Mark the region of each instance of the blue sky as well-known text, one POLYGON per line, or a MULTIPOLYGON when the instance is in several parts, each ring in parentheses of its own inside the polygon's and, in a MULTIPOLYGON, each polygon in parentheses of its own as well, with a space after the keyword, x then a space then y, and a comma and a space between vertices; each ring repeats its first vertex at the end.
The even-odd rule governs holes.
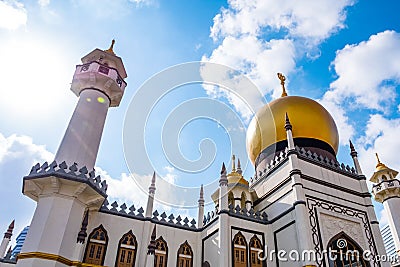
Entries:
MULTIPOLYGON (((145 197, 129 175, 131 170, 136 178, 146 184, 151 173, 149 169, 129 169, 125 161, 124 151, 136 148, 123 143, 124 125, 133 97, 152 76, 169 67, 191 61, 199 61, 223 64, 242 72, 258 87, 258 92, 250 90, 227 91, 215 86, 187 85, 178 87, 161 97, 149 114, 138 114, 147 116, 147 125, 137 125, 138 131, 145 131, 146 156, 160 177, 180 188, 192 188, 197 192, 200 184, 206 184, 206 197, 213 193, 222 161, 229 162, 231 153, 237 154, 246 167, 245 174, 247 179, 253 175, 251 165, 245 152, 245 130, 252 114, 237 95, 249 100, 245 103, 254 108, 279 96, 280 86, 276 76, 277 71, 286 74, 289 94, 306 96, 318 100, 330 111, 339 128, 341 144, 338 156, 339 161, 351 164, 347 142, 351 138, 356 145, 364 173, 369 177, 375 166, 374 152, 378 152, 383 162, 395 169, 400 169, 400 159, 397 155, 400 148, 399 88, 400 76, 400 22, 398 1, 354 1, 350 0, 330 1, 275 1, 271 0, 233 1, 85 0, 54 1, 50 0, 28 1, 0 0, 0 68, 2 97, 0 101, 0 179, 3 185, 0 190, 2 201, 0 227, 5 228, 12 219, 16 217, 17 231, 30 222, 35 203, 21 194, 21 180, 34 163, 53 159, 77 100, 69 88, 76 65, 80 63, 80 58, 96 48, 107 49, 112 38, 116 39, 115 52, 122 58, 128 74, 128 85, 120 107, 109 110, 96 165, 98 170, 108 181, 110 198, 140 206, 145 204, 145 197), (184 102, 201 99, 219 106, 220 113, 203 114, 214 110, 206 106, 189 110, 204 115, 176 127, 180 129, 174 149, 179 149, 188 162, 193 161, 205 164, 206 168, 195 167, 191 172, 179 170, 179 162, 169 162, 162 142, 165 119, 180 108, 185 112, 184 102), (231 145, 242 138, 243 142, 236 146, 231 145)), ((156 190, 158 197, 165 202, 174 197, 166 188, 156 190)), ((378 215, 385 221, 381 205, 376 205, 378 215)), ((196 217, 196 209, 179 211, 196 217)), ((195 193, 186 205, 193 205, 197 197, 195 193)), ((176 210, 170 206, 158 204, 158 208, 176 210)), ((183 203, 173 200, 172 207, 183 203)))

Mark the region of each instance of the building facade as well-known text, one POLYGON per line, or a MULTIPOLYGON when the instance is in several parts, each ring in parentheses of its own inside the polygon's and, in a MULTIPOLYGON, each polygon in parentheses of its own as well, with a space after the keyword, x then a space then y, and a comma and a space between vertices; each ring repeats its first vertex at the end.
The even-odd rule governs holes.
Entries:
MULTIPOLYGON (((352 167, 339 163, 336 158, 339 140, 337 128, 330 114, 317 101, 297 96, 287 96, 285 89, 285 76, 278 74, 283 90, 282 96, 263 107, 256 115, 250 124, 247 136, 248 154, 255 167, 255 176, 247 180, 243 177, 240 162, 233 157, 233 166, 229 169, 222 163, 219 186, 212 196, 216 208, 205 215, 203 189, 199 193, 198 221, 154 210, 153 205, 156 189, 156 174, 150 182, 147 206, 140 208, 119 203, 107 203, 107 183, 95 174, 93 170, 108 108, 118 106, 125 90, 127 74, 121 59, 113 53, 113 45, 107 50, 96 49, 82 59, 82 64, 77 66, 70 89, 80 98, 53 162, 37 164, 23 180, 23 193, 38 203, 24 244, 15 263, 3 261, 0 266, 34 267, 67 266, 177 266, 181 267, 222 266, 280 267, 285 266, 372 266, 390 266, 389 262, 380 262, 377 256, 385 254, 385 249, 365 177, 358 162, 357 153, 352 145, 350 153, 354 163, 352 167), (348 252, 360 253, 355 257, 341 257, 348 252), (368 252, 369 258, 362 257, 364 252, 368 252)), ((396 179, 393 172, 390 179, 396 179)))

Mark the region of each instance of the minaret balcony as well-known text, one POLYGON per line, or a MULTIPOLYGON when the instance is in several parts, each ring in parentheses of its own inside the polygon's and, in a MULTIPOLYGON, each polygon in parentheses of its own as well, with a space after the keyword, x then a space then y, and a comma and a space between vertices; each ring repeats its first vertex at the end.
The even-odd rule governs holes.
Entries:
POLYGON ((374 185, 372 188, 372 192, 374 196, 376 201, 381 202, 385 201, 388 198, 396 196, 400 197, 400 181, 396 179, 391 179, 393 180, 387 180, 383 181, 378 184, 374 185))
POLYGON ((127 84, 122 78, 116 69, 112 67, 100 63, 96 61, 92 61, 81 65, 77 65, 76 68, 71 86, 71 90, 78 96, 82 90, 92 88, 98 90, 102 92, 108 96, 110 100, 110 106, 114 107, 119 105, 123 95, 125 88, 127 84))

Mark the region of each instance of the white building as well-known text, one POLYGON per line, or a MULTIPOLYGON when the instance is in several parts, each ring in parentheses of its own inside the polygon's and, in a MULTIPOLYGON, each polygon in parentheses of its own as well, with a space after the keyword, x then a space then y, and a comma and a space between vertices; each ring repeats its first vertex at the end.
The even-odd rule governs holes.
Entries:
POLYGON ((386 252, 387 255, 391 256, 395 256, 396 254, 396 249, 392 234, 391 233, 390 227, 388 224, 381 228, 381 232, 385 248, 386 252))
MULTIPOLYGON (((321 266, 389 266, 389 262, 379 262, 376 256, 385 254, 385 248, 364 176, 359 165, 356 152, 351 144, 351 156, 354 162, 354 167, 345 166, 336 160, 339 138, 335 123, 330 114, 316 101, 303 97, 286 95, 283 75, 279 75, 283 89, 282 96, 263 107, 250 124, 247 136, 248 154, 255 166, 256 174, 248 181, 242 175, 240 162, 233 161, 234 165, 228 171, 223 163, 218 187, 212 196, 216 210, 204 216, 204 201, 202 189, 199 194, 198 222, 152 210, 156 190, 156 175, 150 182, 148 202, 146 207, 137 209, 116 203, 108 204, 107 199, 107 183, 93 172, 108 107, 118 106, 123 95, 126 84, 124 80, 127 76, 121 59, 115 55, 112 48, 105 51, 96 49, 81 59, 83 64, 77 66, 70 89, 80 98, 53 163, 36 164, 23 179, 23 194, 38 202, 24 245, 16 263, 16 267, 85 266, 197 266, 249 266, 254 267, 321 266), (338 257, 348 251, 360 253, 360 257, 338 257), (369 252, 370 259, 361 258, 362 252, 369 252), (331 260, 326 250, 330 250, 336 259, 331 260)), ((392 229, 398 230, 400 211, 394 209, 399 199, 399 192, 390 189, 399 187, 399 181, 395 179, 395 172, 379 162, 376 171, 371 179, 380 188, 374 187, 374 196, 384 202, 394 220, 392 229)), ((0 251, 4 255, 11 237, 9 233, 3 240, 0 251)), ((15 266, 4 259, 0 266, 15 266)), ((396 240, 398 246, 398 235, 393 235, 396 240)))

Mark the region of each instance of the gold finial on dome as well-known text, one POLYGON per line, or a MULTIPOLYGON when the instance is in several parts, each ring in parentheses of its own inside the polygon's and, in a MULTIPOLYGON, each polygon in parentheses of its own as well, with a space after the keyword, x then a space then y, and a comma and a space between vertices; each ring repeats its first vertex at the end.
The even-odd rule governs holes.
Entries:
POLYGON ((381 163, 380 159, 379 158, 378 153, 375 153, 378 163, 377 162, 376 168, 379 169, 387 168, 387 166, 385 164, 381 163))
POLYGON ((283 90, 281 96, 282 97, 288 96, 287 95, 287 93, 285 87, 285 83, 286 77, 281 73, 277 73, 277 75, 280 81, 281 81, 282 89, 283 90))
POLYGON ((115 55, 114 50, 113 52, 114 43, 115 45, 115 40, 113 39, 109 48, 110 49, 108 49, 104 51, 107 52, 113 55, 115 55))

